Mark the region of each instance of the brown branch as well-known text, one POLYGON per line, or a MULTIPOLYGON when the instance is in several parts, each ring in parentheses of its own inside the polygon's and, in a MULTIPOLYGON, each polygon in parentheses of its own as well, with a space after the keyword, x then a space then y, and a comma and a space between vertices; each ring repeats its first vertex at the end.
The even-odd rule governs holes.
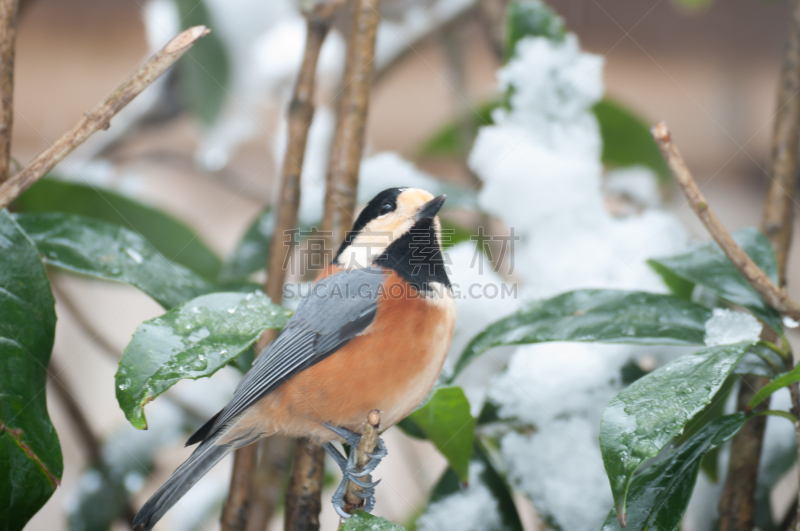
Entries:
POLYGON ((734 265, 762 296, 770 306, 795 320, 800 320, 800 305, 788 297, 787 293, 773 284, 764 271, 760 269, 736 242, 710 207, 688 169, 677 147, 672 143, 670 133, 662 121, 653 128, 652 133, 664 157, 674 174, 690 205, 711 235, 734 265))
POLYGON ((17 22, 18 0, 0 0, 0 184, 4 183, 9 177, 9 169, 10 151, 14 109, 13 108, 13 83, 15 52, 15 45, 17 22))
POLYGON ((18 196, 48 172, 59 162, 96 132, 109 127, 111 118, 161 75, 176 61, 199 39, 211 31, 203 26, 196 26, 180 33, 163 48, 147 61, 126 81, 108 97, 79 121, 73 129, 60 137, 54 144, 38 155, 20 171, 0 186, 0 209, 6 207, 18 196))
MULTIPOLYGON (((356 467, 360 472, 367 465, 370 460, 369 454, 374 453, 379 434, 380 424, 380 410, 372 410, 368 415, 367 419, 364 423, 361 434, 362 436, 357 449, 351 449, 351 451, 356 451, 356 467)), ((364 506, 366 500, 356 494, 364 490, 352 482, 348 482, 345 494, 345 506, 344 510, 349 513, 364 506)), ((342 518, 340 525, 345 521, 342 518)))
POLYGON ((319 443, 306 439, 299 439, 295 445, 290 479, 286 494, 285 518, 284 531, 305 531, 318 530, 320 526, 319 517, 321 509, 321 494, 324 472, 324 451, 319 443))
MULTIPOLYGON (((302 62, 289 107, 288 120, 288 144, 283 166, 280 195, 276 204, 277 216, 267 266, 268 274, 264 290, 274 303, 281 304, 286 273, 283 262, 294 242, 292 230, 297 227, 301 188, 301 177, 308 134, 314 113, 315 74, 320 51, 330 27, 332 17, 340 5, 339 1, 322 4, 306 15, 306 42, 302 62)), ((238 450, 234 462, 229 495, 223 510, 222 525, 224 531, 263 530, 273 514, 286 472, 290 445, 285 436, 276 435, 238 450)), ((266 330, 256 344, 256 352, 260 353, 276 336, 273 330, 266 330)))
MULTIPOLYGON (((67 414, 75 430, 77 437, 86 453, 87 460, 94 466, 103 466, 102 445, 92 430, 89 422, 83 412, 83 408, 77 401, 73 392, 61 375, 62 371, 57 362, 51 357, 48 369, 48 373, 52 386, 67 414)), ((125 500, 119 516, 127 525, 131 526, 136 513, 130 504, 130 500, 125 500)))
POLYGON ((508 2, 504 0, 479 0, 479 7, 480 19, 483 30, 488 40, 492 51, 496 59, 502 64, 505 52, 505 38, 506 10, 508 2))
POLYGON ((374 67, 375 42, 379 20, 380 0, 354 0, 348 45, 348 53, 343 81, 344 85, 341 99, 326 183, 326 190, 322 229, 331 245, 325 247, 330 250, 344 239, 352 223, 356 206, 358 178, 363 148, 370 91, 374 67))

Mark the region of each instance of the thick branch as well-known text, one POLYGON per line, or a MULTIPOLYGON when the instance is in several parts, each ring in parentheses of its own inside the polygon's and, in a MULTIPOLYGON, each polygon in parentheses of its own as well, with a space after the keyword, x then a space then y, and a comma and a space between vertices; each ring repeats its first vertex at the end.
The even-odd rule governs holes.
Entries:
MULTIPOLYGON (((323 4, 325 11, 315 10, 306 16, 307 33, 304 55, 289 107, 288 122, 288 144, 283 167, 280 194, 276 206, 277 214, 267 267, 268 272, 265 291, 273 302, 280 304, 286 275, 284 260, 293 243, 292 231, 297 225, 301 188, 301 178, 307 139, 314 112, 315 74, 320 51, 330 27, 331 18, 339 4, 323 4)), ((286 462, 289 456, 289 442, 284 436, 276 435, 265 440, 238 450, 234 463, 229 495, 223 510, 222 526, 225 531, 257 530, 264 529, 273 512, 287 467, 286 462), (256 459, 260 447, 261 459, 256 459), (258 460, 258 471, 254 466, 258 460)), ((261 352, 275 337, 274 330, 267 330, 261 336, 256 347, 256 352, 261 352)))
MULTIPOLYGON (((356 467, 360 472, 367 465, 370 460, 369 454, 374 453, 379 434, 380 424, 380 411, 376 410, 372 410, 368 415, 362 429, 362 436, 357 449, 351 449, 351 451, 356 451, 356 467)), ((349 513, 362 507, 365 502, 364 498, 356 495, 364 489, 349 481, 346 488, 345 499, 346 503, 345 510, 349 513)))
POLYGON ((363 148, 370 91, 374 67, 375 42, 379 20, 380 0, 354 0, 353 5, 353 15, 348 45, 348 54, 343 82, 344 86, 342 93, 326 185, 326 191, 322 229, 329 239, 329 249, 343 241, 352 223, 356 206, 358 178, 363 148))
POLYGON ((176 61, 200 38, 211 31, 203 26, 196 26, 180 33, 163 48, 146 62, 125 82, 99 105, 85 115, 72 130, 64 134, 52 145, 33 159, 29 164, 0 186, 0 209, 7 206, 24 191, 52 169, 58 163, 100 129, 107 129, 110 125, 110 120, 131 101, 170 67, 176 61))
POLYGON ((764 271, 760 269, 736 242, 711 209, 688 169, 677 147, 672 143, 670 133, 662 121, 653 128, 653 135, 663 155, 673 172, 690 205, 714 239, 736 267, 750 283, 762 296, 770 306, 796 320, 800 320, 800 305, 788 297, 787 293, 773 284, 764 271))
POLYGON ((319 516, 321 509, 321 493, 324 474, 324 451, 319 443, 306 439, 300 439, 296 442, 292 462, 292 469, 288 488, 286 493, 285 522, 284 531, 314 531, 320 528, 319 516))
POLYGON ((0 0, 0 184, 4 183, 9 177, 9 169, 11 138, 13 122, 13 83, 15 52, 15 45, 17 22, 18 0, 0 0))

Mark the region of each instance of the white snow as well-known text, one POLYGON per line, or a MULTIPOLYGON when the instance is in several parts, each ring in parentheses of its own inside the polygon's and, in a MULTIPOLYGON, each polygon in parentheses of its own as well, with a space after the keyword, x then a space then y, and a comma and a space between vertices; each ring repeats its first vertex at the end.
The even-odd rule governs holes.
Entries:
POLYGON ((743 342, 758 342, 763 326, 755 317, 748 313, 734 311, 727 309, 715 308, 711 317, 705 324, 705 343, 708 347, 743 342))
POLYGON ((468 531, 491 531, 501 529, 502 523, 498 504, 487 487, 480 480, 479 476, 484 470, 484 465, 473 461, 470 465, 470 478, 468 487, 437 502, 430 504, 417 521, 419 531, 447 531, 451 530, 468 531))
POLYGON ((631 167, 615 169, 607 173, 603 182, 603 189, 608 192, 629 198, 641 206, 648 208, 655 208, 660 205, 662 198, 658 185, 658 177, 652 170, 643 166, 635 166, 631 167))

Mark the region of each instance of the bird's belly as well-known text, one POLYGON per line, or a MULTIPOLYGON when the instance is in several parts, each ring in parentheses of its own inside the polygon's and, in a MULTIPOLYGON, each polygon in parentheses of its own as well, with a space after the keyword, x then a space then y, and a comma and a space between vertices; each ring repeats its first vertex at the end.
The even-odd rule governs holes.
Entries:
POLYGON ((310 436, 322 441, 334 440, 335 435, 321 425, 324 421, 359 432, 368 414, 373 409, 380 409, 382 430, 394 425, 416 408, 431 390, 441 370, 451 342, 455 320, 454 305, 444 312, 442 306, 418 299, 405 302, 423 306, 404 308, 400 302, 385 309, 387 313, 398 313, 397 318, 376 319, 376 323, 329 357, 297 374, 253 407, 253 411, 241 426, 253 423, 270 426, 264 433, 281 432, 291 436, 310 436), (391 323, 391 327, 377 326, 381 323, 391 323))

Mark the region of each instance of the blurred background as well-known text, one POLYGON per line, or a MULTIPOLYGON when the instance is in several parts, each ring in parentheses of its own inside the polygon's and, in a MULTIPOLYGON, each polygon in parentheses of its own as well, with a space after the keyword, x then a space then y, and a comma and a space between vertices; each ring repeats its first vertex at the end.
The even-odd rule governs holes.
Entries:
MULTIPOLYGON (((166 210, 184 222, 220 257, 232 253, 242 234, 275 195, 285 136, 285 111, 304 43, 304 25, 293 0, 208 0, 203 4, 157 0, 22 0, 16 57, 13 156, 22 165, 50 144, 124 80, 150 54, 180 30, 182 19, 206 24, 214 31, 211 49, 197 47, 194 64, 187 60, 148 90, 121 115, 57 168, 58 175, 110 188, 166 210), (187 78, 203 89, 186 92, 187 78)), ((546 2, 564 17, 567 28, 578 36, 582 49, 604 57, 605 95, 637 114, 645 125, 665 119, 708 199, 729 229, 759 224, 766 182, 777 84, 788 14, 787 2, 762 0, 691 1, 663 0, 551 0, 546 2)), ((429 146, 441 129, 477 112, 498 95, 496 72, 502 63, 485 20, 493 2, 384 0, 375 79, 367 127, 365 157, 393 151, 430 176, 471 188, 473 182, 462 153, 444 154, 429 146)), ((100 439, 130 449, 130 444, 159 445, 151 476, 131 475, 126 486, 139 491, 132 506, 137 507, 189 453, 182 446, 185 418, 172 410, 188 410, 198 418, 211 415, 226 401, 239 376, 228 368, 207 381, 183 381, 168 393, 174 400, 149 404, 150 439, 136 439, 117 404, 112 383, 118 357, 139 323, 163 313, 157 304, 132 288, 61 275, 55 281, 59 320, 54 356, 100 439)), ((412 520, 446 463, 431 446, 390 430, 387 441, 393 457, 383 462, 377 512, 400 523, 412 520)), ((26 528, 33 530, 67 529, 66 512, 77 505, 80 493, 103 487, 83 473, 87 455, 58 395, 48 392, 49 408, 62 443, 65 466, 62 486, 26 528)), ((344 19, 328 38, 319 70, 317 113, 306 165, 312 181, 322 184, 344 51, 344 19)), ((226 460, 187 497, 187 505, 214 515, 226 492, 230 463, 226 460)), ((668 180, 661 185, 666 210, 674 212, 697 238, 707 237, 668 180)), ((161 529, 216 529, 216 517, 199 523, 176 509, 161 529)), ((788 290, 800 298, 799 249, 795 244, 790 261, 788 290)), ((307 219, 321 212, 321 191, 307 193, 303 206, 307 219)), ((378 159, 371 170, 362 170, 362 183, 401 163, 378 159)), ((520 498, 526 529, 540 529, 534 510, 520 498)), ((334 529, 336 519, 324 494, 323 529, 334 529)), ((789 477, 786 498, 794 491, 789 477)))

